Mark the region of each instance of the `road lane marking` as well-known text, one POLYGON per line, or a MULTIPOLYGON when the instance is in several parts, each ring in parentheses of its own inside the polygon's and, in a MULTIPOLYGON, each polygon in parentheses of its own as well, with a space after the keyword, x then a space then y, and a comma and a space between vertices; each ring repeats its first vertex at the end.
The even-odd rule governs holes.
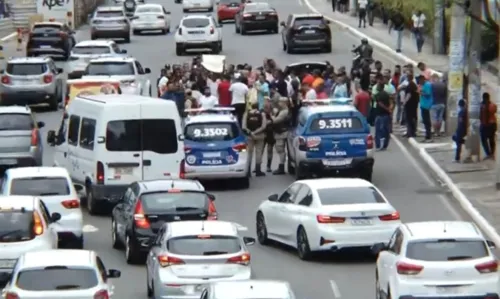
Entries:
POLYGON ((92 225, 87 224, 83 226, 82 231, 84 233, 91 233, 99 231, 100 230, 96 227, 92 225))
POLYGON ((332 290, 333 294, 335 298, 341 298, 341 294, 338 286, 334 280, 330 280, 329 283, 330 281, 330 286, 332 290))

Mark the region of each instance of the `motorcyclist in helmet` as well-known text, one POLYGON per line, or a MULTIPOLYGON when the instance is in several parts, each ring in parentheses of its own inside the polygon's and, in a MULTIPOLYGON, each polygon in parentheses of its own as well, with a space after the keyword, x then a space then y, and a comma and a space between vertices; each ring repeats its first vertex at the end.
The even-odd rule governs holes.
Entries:
POLYGON ((370 61, 372 61, 373 48, 372 47, 368 42, 368 39, 364 38, 361 41, 361 45, 360 45, 354 49, 353 50, 354 53, 359 53, 362 59, 370 61))

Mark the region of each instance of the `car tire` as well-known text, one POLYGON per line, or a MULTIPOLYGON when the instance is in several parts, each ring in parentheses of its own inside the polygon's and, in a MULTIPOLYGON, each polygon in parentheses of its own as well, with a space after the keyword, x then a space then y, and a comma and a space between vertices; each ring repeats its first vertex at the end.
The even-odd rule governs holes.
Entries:
POLYGON ((112 247, 115 249, 123 249, 123 245, 120 240, 117 231, 117 225, 113 217, 111 220, 111 221, 112 247))
POLYGON ((133 30, 132 34, 133 32, 133 35, 140 35, 140 31, 138 30, 133 30))
POLYGON ((372 178, 373 168, 369 167, 371 168, 365 168, 361 170, 359 176, 360 178, 369 182, 373 181, 372 180, 372 178))
POLYGON ((286 46, 285 42, 282 42, 282 47, 283 51, 286 51, 287 49, 287 44, 286 46))
POLYGON ((294 169, 295 178, 296 182, 297 180, 301 180, 307 177, 306 176, 303 171, 302 167, 299 167, 301 166, 296 164, 295 171, 294 169))
POLYGON ((125 255, 127 264, 139 264, 141 261, 141 257, 140 253, 136 251, 136 249, 131 242, 131 240, 129 236, 127 235, 126 239, 125 250, 125 255))
POLYGON ((50 98, 48 103, 49 107, 48 106, 49 111, 58 111, 59 105, 60 92, 57 90, 55 94, 52 96, 50 98))
POLYGON ((171 29, 170 31, 170 27, 169 27, 165 30, 165 34, 166 34, 170 33, 171 29))
POLYGON ((326 45, 325 49, 325 53, 331 53, 332 51, 332 46, 333 45, 330 44, 326 45))
POLYGON ((242 24, 240 27, 240 31, 241 35, 246 35, 247 33, 247 32, 243 26, 242 24))
POLYGON ((78 238, 71 243, 71 248, 74 249, 84 249, 84 239, 83 234, 82 236, 78 238))
POLYGON ((245 176, 245 177, 237 179, 236 182, 236 186, 240 189, 248 189, 250 186, 250 178, 249 176, 245 176))
POLYGON ((178 43, 176 46, 176 55, 178 56, 182 56, 184 51, 184 50, 178 43))
POLYGON ((131 38, 129 33, 128 35, 124 37, 124 42, 126 43, 130 43, 131 42, 131 38))
POLYGON ((86 204, 88 212, 91 215, 96 215, 98 214, 99 204, 95 199, 92 190, 89 188, 87 188, 86 191, 86 204))
POLYGON ((257 213, 256 220, 256 229, 257 237, 259 244, 264 245, 268 245, 269 243, 267 228, 265 221, 264 215, 260 211, 257 213))
POLYGON ((241 32, 240 28, 238 28, 240 27, 235 24, 235 33, 240 34, 241 32))
POLYGON ((214 55, 218 55, 221 51, 220 47, 218 42, 216 42, 212 47, 212 52, 214 55))
POLYGON ((310 260, 312 256, 312 253, 310 249, 307 234, 305 230, 302 226, 300 226, 297 231, 297 251, 298 255, 301 260, 310 260))
POLYGON ((150 285, 150 282, 149 271, 150 270, 146 269, 147 272, 146 277, 147 296, 148 298, 152 298, 153 296, 153 289, 150 285))

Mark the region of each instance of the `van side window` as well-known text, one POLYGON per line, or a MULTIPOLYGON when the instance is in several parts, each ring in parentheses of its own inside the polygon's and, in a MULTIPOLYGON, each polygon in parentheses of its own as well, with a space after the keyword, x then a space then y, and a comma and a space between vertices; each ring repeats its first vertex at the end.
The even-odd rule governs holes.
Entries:
POLYGON ((78 136, 80 124, 80 117, 75 115, 71 115, 69 120, 68 137, 68 144, 75 146, 77 146, 78 142, 78 136))
POLYGON ((95 131, 96 127, 96 122, 94 119, 86 118, 82 118, 82 122, 80 132, 80 147, 85 149, 92 150, 93 150, 94 146, 95 131))

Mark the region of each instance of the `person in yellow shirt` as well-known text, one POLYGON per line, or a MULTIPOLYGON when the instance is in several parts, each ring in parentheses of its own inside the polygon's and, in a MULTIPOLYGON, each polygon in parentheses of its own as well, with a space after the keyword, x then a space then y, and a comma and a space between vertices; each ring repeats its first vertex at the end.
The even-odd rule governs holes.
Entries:
POLYGON ((314 70, 313 73, 314 81, 312 83, 312 88, 315 89, 321 85, 325 84, 324 83, 324 80, 321 75, 321 72, 318 70, 314 70))

